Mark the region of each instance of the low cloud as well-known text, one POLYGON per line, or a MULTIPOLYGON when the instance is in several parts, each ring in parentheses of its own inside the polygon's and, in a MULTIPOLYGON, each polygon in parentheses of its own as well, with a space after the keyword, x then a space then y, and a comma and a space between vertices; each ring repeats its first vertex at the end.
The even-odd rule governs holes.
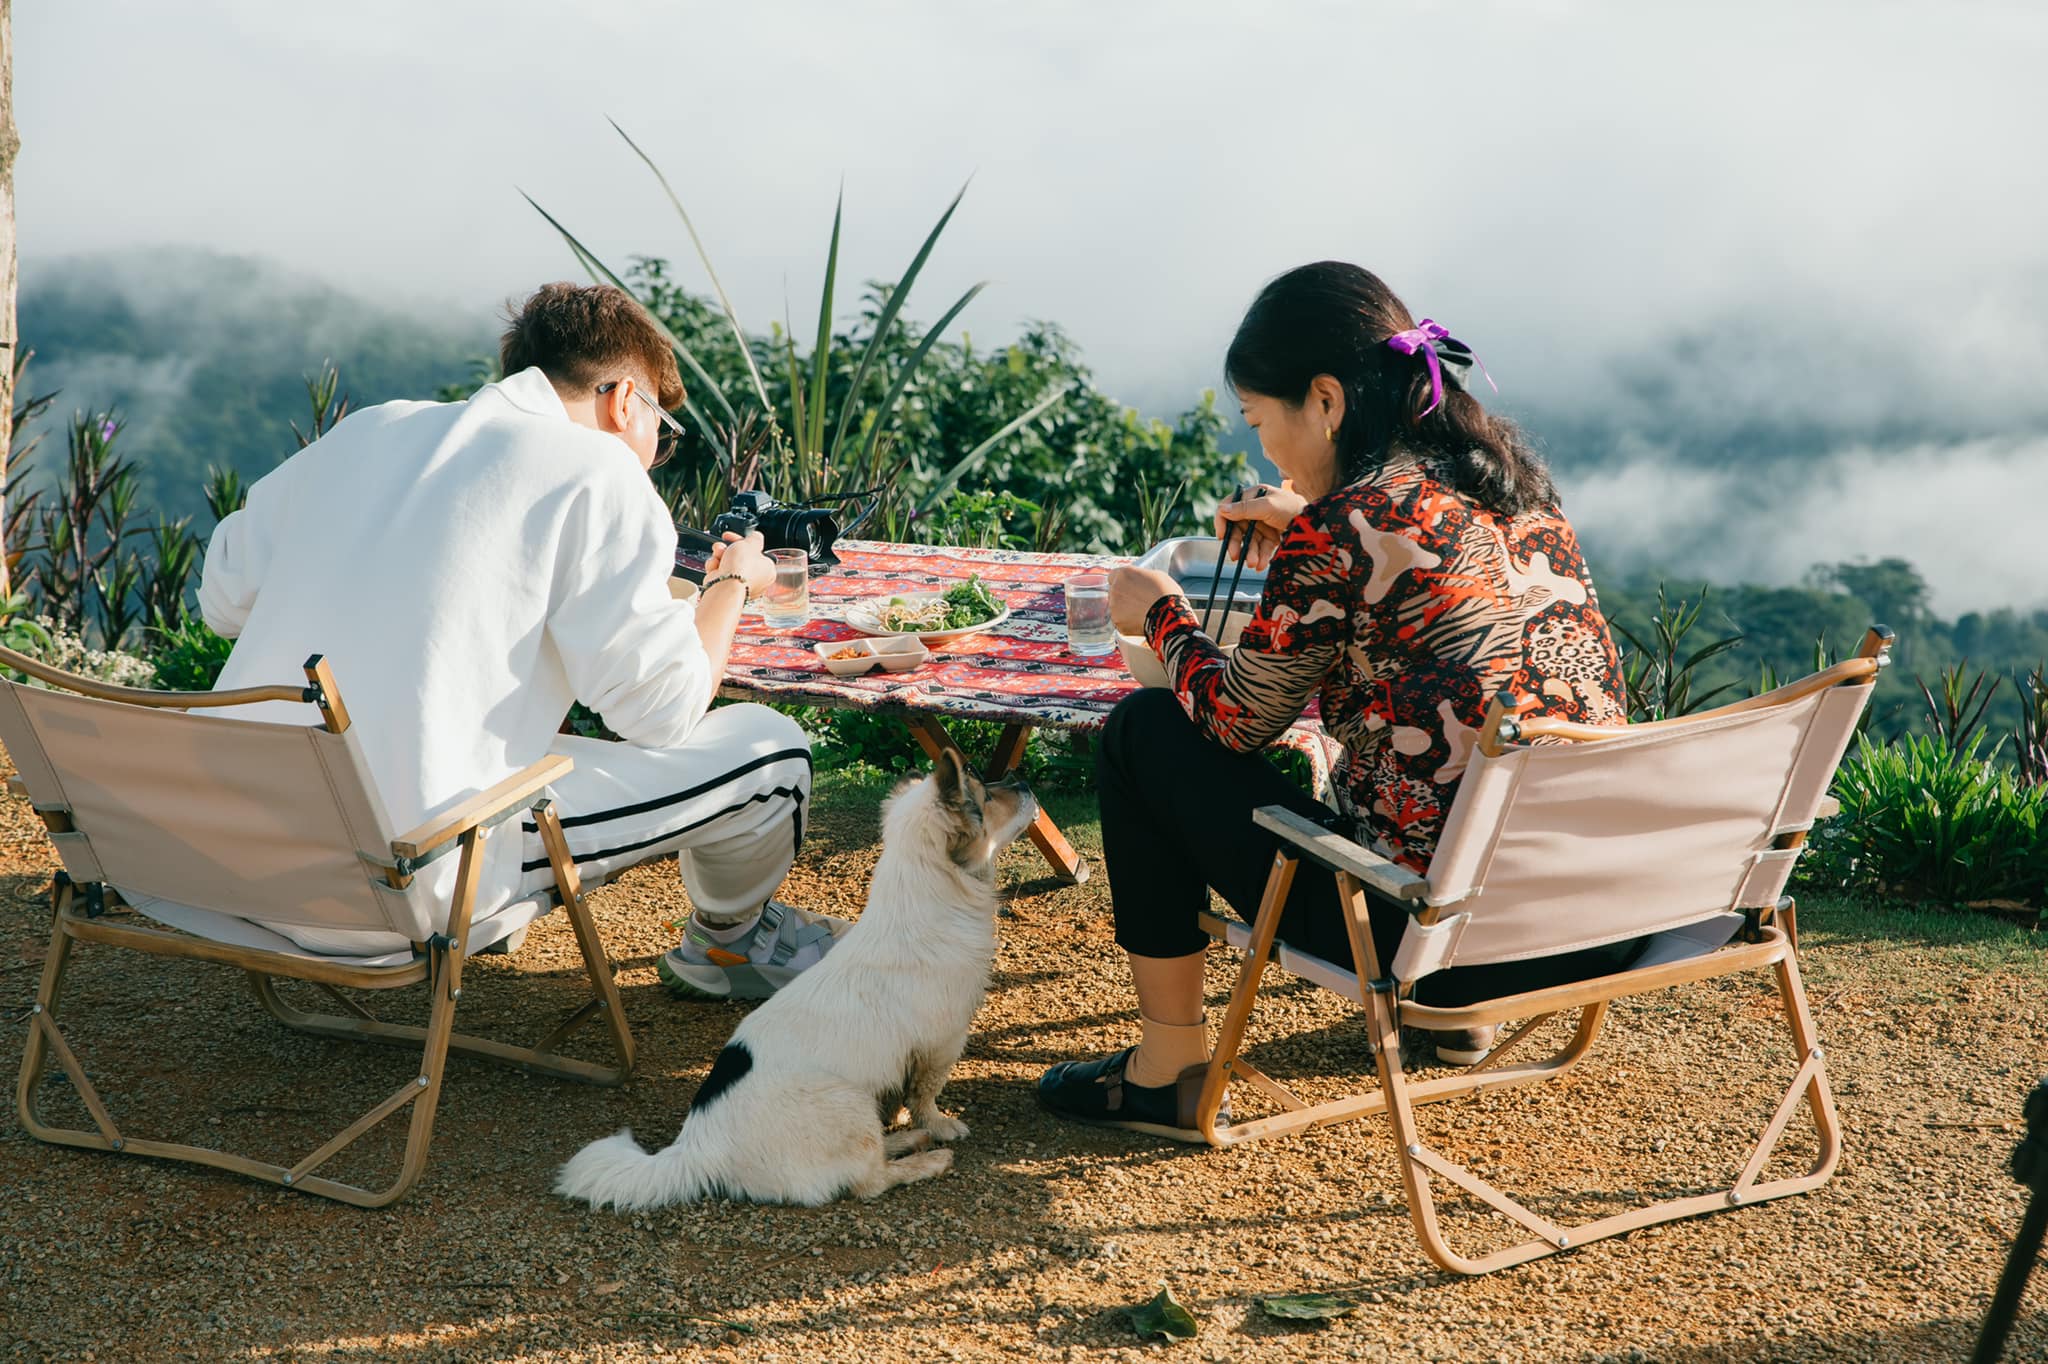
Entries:
POLYGON ((2037 526, 2041 508, 2048 507, 2048 433, 1883 447, 1848 443, 1812 455, 1738 467, 1702 465, 1671 449, 1632 443, 1605 466, 1557 470, 1567 509, 1599 571, 1651 570, 1676 578, 1783 585, 1800 582, 1813 564, 1896 555, 1915 564, 1929 582, 1934 610, 1945 617, 2008 605, 2026 609, 2048 606, 2048 549, 2037 526))

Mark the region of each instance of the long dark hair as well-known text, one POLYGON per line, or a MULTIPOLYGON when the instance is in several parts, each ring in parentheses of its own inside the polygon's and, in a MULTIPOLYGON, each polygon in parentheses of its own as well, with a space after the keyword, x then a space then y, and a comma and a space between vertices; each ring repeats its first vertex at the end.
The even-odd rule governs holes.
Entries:
POLYGON ((1317 375, 1329 374, 1344 388, 1346 413, 1335 437, 1343 483, 1357 482, 1385 461, 1396 443, 1423 456, 1446 484, 1485 509, 1505 516, 1554 505, 1557 493, 1542 458, 1514 422, 1488 413, 1474 397, 1445 378, 1442 404, 1424 417, 1433 397, 1425 355, 1401 353, 1385 344, 1388 337, 1416 325, 1407 307, 1376 275, 1356 265, 1328 260, 1293 269, 1266 284, 1249 308, 1227 352, 1226 375, 1233 387, 1299 406, 1317 375))

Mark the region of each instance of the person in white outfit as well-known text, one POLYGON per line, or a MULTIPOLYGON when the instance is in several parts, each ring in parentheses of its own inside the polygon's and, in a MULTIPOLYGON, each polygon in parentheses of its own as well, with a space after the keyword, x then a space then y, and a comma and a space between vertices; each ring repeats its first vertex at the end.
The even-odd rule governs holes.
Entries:
MULTIPOLYGON (((261 685, 293 677, 310 654, 326 655, 395 830, 415 826, 555 751, 576 765, 552 790, 578 869, 588 884, 673 851, 695 911, 659 970, 676 994, 761 998, 823 955, 845 923, 771 902, 800 846, 811 785, 809 740, 790 718, 757 704, 711 708, 744 603, 773 580, 758 534, 720 546, 693 601, 669 591, 678 535, 649 472, 673 437, 684 390, 671 351, 631 297, 613 287, 543 286, 514 315, 500 345, 505 378, 459 403, 397 401, 358 411, 251 487, 245 506, 221 521, 207 549, 198 602, 208 626, 236 643, 216 686, 261 685), (572 701, 581 699, 622 741, 608 742, 559 734, 572 701)), ((530 821, 522 837, 490 841, 474 917, 540 912, 530 897, 551 883, 545 852, 530 821)), ((395 935, 279 928, 308 950, 354 955, 402 948, 395 935)), ((313 724, 312 707, 272 702, 237 710, 259 720, 313 724)), ((454 858, 421 871, 444 905, 453 897, 454 858)))

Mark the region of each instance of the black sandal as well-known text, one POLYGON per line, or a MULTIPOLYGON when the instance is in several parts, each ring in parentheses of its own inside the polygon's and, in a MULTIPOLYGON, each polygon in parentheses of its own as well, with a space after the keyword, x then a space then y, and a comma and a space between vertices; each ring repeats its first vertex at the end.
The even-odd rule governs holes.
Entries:
MULTIPOLYGON (((1096 1060, 1062 1062, 1050 1068, 1041 1077, 1036 1088, 1041 1105, 1056 1116, 1073 1121, 1134 1131, 1187 1143, 1207 1143, 1197 1126, 1196 1115, 1207 1065, 1195 1065, 1184 1070, 1173 1084, 1140 1087, 1125 1080, 1125 1070, 1135 1046, 1096 1060)), ((1218 1123, 1227 1121, 1227 1098, 1218 1123)))

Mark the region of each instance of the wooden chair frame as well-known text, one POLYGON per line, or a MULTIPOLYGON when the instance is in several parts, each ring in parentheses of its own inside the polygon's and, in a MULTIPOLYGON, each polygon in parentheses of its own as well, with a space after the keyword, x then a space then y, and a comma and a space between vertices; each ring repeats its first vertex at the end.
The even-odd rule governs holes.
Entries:
MULTIPOLYGON (((111 887, 91 887, 92 910, 80 913, 81 886, 60 875, 53 897, 53 932, 35 1000, 17 1088, 17 1112, 27 1132, 43 1142, 206 1165, 362 1207, 388 1206, 415 1185, 425 1166, 449 1052, 507 1064, 536 1073, 605 1086, 622 1085, 632 1072, 636 1050, 614 978, 557 815, 542 789, 571 769, 570 759, 552 755, 392 842, 394 869, 384 873, 394 887, 406 884, 414 868, 454 847, 460 859, 447 931, 415 946, 412 961, 374 968, 234 945, 103 917, 98 907, 116 897, 111 887), (286 1025, 313 1035, 419 1049, 421 1060, 413 1077, 321 1145, 289 1166, 204 1147, 132 1136, 118 1123, 61 1030, 58 1005, 72 947, 80 941, 242 969, 266 1009, 286 1025), (554 897, 569 914, 593 996, 538 1041, 525 1047, 453 1031, 485 843, 497 825, 529 810, 535 817, 555 878, 554 897), (412 1111, 400 1167, 391 1183, 375 1190, 321 1176, 315 1171, 374 1127, 409 1106, 412 1111), (341 989, 391 990, 423 983, 430 989, 430 1013, 425 1026, 385 1023, 341 989), (44 1119, 37 1099, 50 1060, 55 1059, 93 1120, 93 1129, 61 1127, 44 1119), (602 1015, 617 1064, 603 1065, 558 1055, 557 1049, 578 1027, 602 1015), (303 1012, 279 997, 279 978, 311 982, 333 997, 343 1014, 303 1012)), ((348 728, 348 715, 326 664, 317 655, 305 665, 309 685, 200 693, 151 692, 92 683, 0 647, 0 664, 96 699, 183 710, 278 700, 315 703, 332 733, 348 728)), ((51 832, 70 831, 69 811, 38 810, 51 832)))
MULTIPOLYGON (((1412 1221, 1430 1260, 1457 1274, 1482 1274, 1648 1226, 1810 1191, 1831 1177, 1842 1151, 1841 1129, 1796 955, 1796 908, 1788 896, 1774 908, 1754 912, 1737 942, 1701 956, 1454 1008, 1420 1006, 1383 971, 1370 929, 1365 888, 1408 903, 1419 923, 1434 923, 1438 911, 1424 902, 1427 881, 1283 807, 1265 807, 1253 817, 1280 840, 1239 974, 1207 1068, 1197 1110, 1197 1127, 1211 1146, 1228 1146, 1383 1113, 1389 1120, 1412 1221), (1797 1068, 1733 1183, 1712 1192, 1675 1198, 1570 1227, 1558 1225, 1428 1145, 1415 1119, 1417 1106, 1562 1076, 1582 1061, 1599 1035, 1610 1001, 1738 972, 1771 970, 1797 1068), (1378 1072, 1378 1090, 1311 1105, 1240 1054, 1264 971, 1274 960, 1277 926, 1293 879, 1304 860, 1335 875, 1378 1072), (1401 1065, 1400 1029, 1454 1030, 1522 1020, 1480 1063, 1445 1077, 1414 1081, 1401 1065), (1528 1238, 1484 1255, 1464 1256, 1448 1245, 1437 1215, 1431 1175, 1462 1189, 1529 1233, 1528 1238), (1810 1110, 1819 1146, 1806 1172, 1764 1181, 1761 1174, 1801 1103, 1810 1110), (1561 1049, 1544 1059, 1508 1062, 1509 1054, 1553 1015, 1577 1010, 1576 1031, 1561 1049), (1229 1124, 1220 1115, 1232 1081, 1241 1080, 1281 1107, 1275 1115, 1229 1124)), ((1872 630, 1859 656, 1787 687, 1688 720, 1790 701, 1830 686, 1869 682, 1881 666, 1890 631, 1872 630)), ((1541 733, 1576 742, 1592 742, 1645 728, 1611 729, 1540 720, 1518 722, 1512 708, 1498 700, 1490 709, 1479 743, 1495 756, 1509 743, 1541 733)), ((1204 930, 1223 942, 1229 926, 1218 915, 1202 915, 1204 930)), ((1804 831, 1782 835, 1778 847, 1799 846, 1804 831)))

